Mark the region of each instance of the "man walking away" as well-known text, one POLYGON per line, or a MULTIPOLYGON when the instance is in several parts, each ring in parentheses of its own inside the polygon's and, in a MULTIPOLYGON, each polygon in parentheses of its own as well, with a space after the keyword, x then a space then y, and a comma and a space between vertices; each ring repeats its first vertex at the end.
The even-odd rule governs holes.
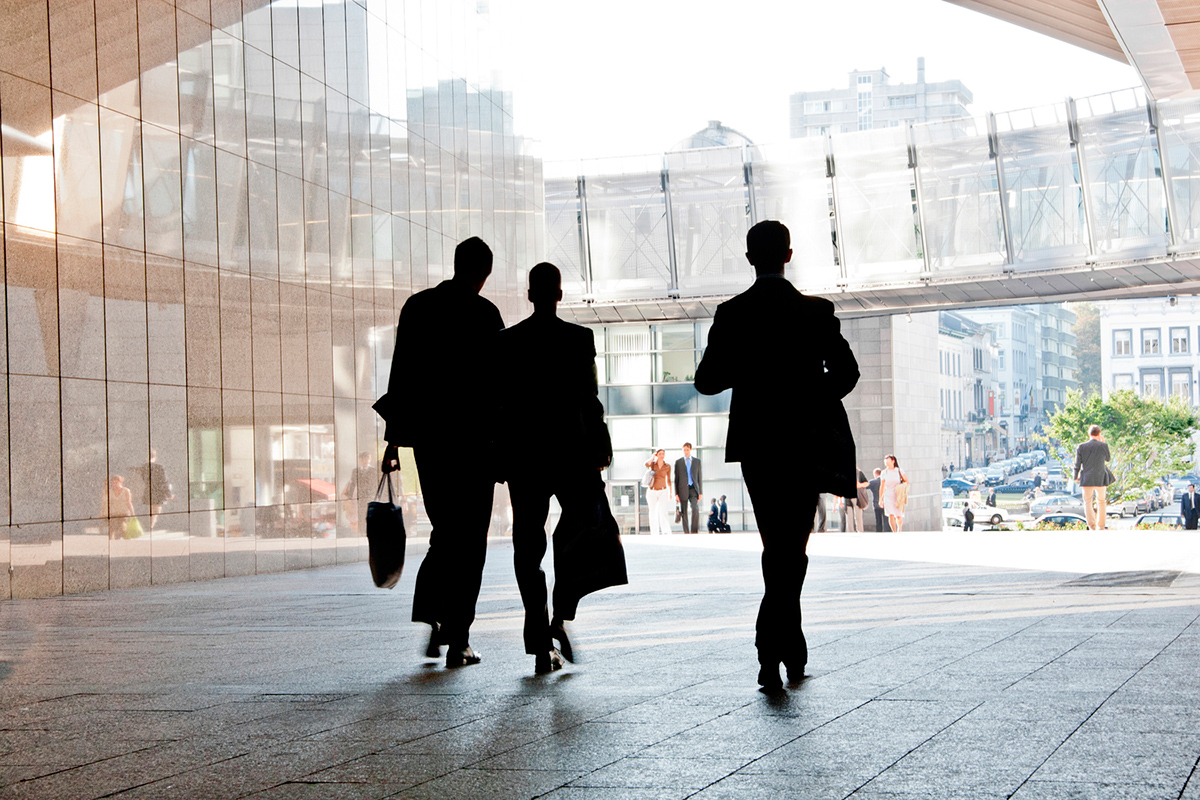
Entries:
POLYGON ((763 543, 762 567, 765 589, 756 624, 760 684, 766 691, 781 689, 780 664, 786 665, 788 681, 801 681, 809 654, 802 629, 800 598, 808 563, 806 548, 820 492, 848 498, 856 495, 855 447, 842 400, 858 383, 860 369, 828 300, 802 295, 784 276, 785 265, 792 257, 788 228, 774 220, 754 225, 747 234, 747 257, 758 275, 751 288, 718 306, 695 378, 696 391, 711 396, 732 388, 725 460, 740 463, 763 543), (819 458, 802 459, 785 469, 779 466, 778 442, 804 442, 819 458))
POLYGON ((964 532, 973 531, 973 525, 975 516, 970 506, 970 502, 966 500, 963 504, 963 528, 964 532))
POLYGON ((490 458, 468 459, 466 454, 491 452, 493 367, 496 335, 505 327, 497 307, 479 294, 492 270, 492 250, 476 236, 460 243, 455 250, 453 278, 411 296, 401 309, 387 393, 374 406, 386 423, 385 438, 390 445, 384 459, 395 458, 395 446, 412 446, 419 475, 424 503, 432 525, 428 550, 418 572, 414 594, 412 620, 432 626, 427 656, 437 658, 442 644, 448 645, 447 668, 479 663, 481 657, 469 646, 469 634, 481 585, 496 474, 490 458))
POLYGON ((701 460, 697 457, 692 457, 692 443, 685 443, 682 448, 684 456, 675 462, 675 486, 676 502, 680 504, 682 522, 684 533, 699 533, 699 508, 702 497, 702 479, 701 460))
POLYGON ((596 436, 605 425, 598 393, 593 332, 556 317, 556 305, 562 298, 560 270, 550 263, 538 263, 528 274, 528 298, 535 308, 532 315, 499 335, 498 362, 506 364, 510 371, 500 396, 500 419, 504 428, 498 449, 509 466, 506 473, 513 513, 513 545, 515 574, 525 611, 524 638, 526 653, 535 656, 535 673, 544 674, 563 667, 563 658, 574 661, 563 621, 573 619, 576 598, 563 597, 563 591, 572 584, 559 551, 564 545, 556 529, 554 619, 548 617, 546 576, 540 565, 547 549, 546 524, 551 496, 557 497, 562 510, 560 526, 591 517, 597 497, 604 497, 600 472, 611 460, 611 443, 606 435, 596 436))
POLYGON ((1102 435, 1100 426, 1093 424, 1089 430, 1089 439, 1077 447, 1074 471, 1075 480, 1082 486, 1082 497, 1089 529, 1096 530, 1104 530, 1106 523, 1106 487, 1108 483, 1108 470, 1105 462, 1111 459, 1110 450, 1102 435), (1098 511, 1093 505, 1098 505, 1098 511))
POLYGON ((1188 484, 1188 490, 1183 496, 1181 500, 1181 513, 1185 522, 1185 529, 1192 530, 1196 530, 1200 521, 1200 507, 1197 506, 1197 500, 1195 492, 1195 484, 1188 484))

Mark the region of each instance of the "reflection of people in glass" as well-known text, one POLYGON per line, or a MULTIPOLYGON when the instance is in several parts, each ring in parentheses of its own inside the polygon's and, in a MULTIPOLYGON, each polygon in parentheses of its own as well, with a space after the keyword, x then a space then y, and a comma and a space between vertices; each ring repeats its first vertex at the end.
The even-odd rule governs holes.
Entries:
POLYGON ((152 530, 165 502, 169 501, 174 499, 173 490, 163 466, 156 461, 157 450, 151 447, 149 461, 142 469, 144 477, 144 487, 142 501, 149 509, 149 528, 152 530))
POLYGON ((120 475, 114 475, 110 477, 108 486, 102 497, 101 515, 109 519, 109 538, 114 540, 123 538, 128 520, 133 517, 134 513, 131 490, 124 485, 124 477, 120 475))
POLYGON ((358 463, 351 475, 342 493, 343 498, 348 500, 357 507, 354 517, 357 521, 357 531, 361 536, 366 534, 366 517, 368 505, 371 501, 379 487, 380 475, 378 469, 372 463, 371 453, 367 452, 358 453, 358 463))
POLYGON ((490 452, 495 335, 505 326, 497 307, 479 294, 492 271, 493 253, 482 240, 474 236, 460 243, 454 253, 454 277, 408 298, 400 313, 387 393, 373 406, 386 422, 385 438, 390 446, 385 458, 392 459, 396 446, 412 446, 426 510, 432 525, 428 549, 416 577, 412 619, 432 626, 427 656, 438 657, 442 643, 448 646, 446 667, 479 663, 480 657, 469 645, 469 634, 481 585, 497 470, 491 456, 472 459, 469 454, 490 452))

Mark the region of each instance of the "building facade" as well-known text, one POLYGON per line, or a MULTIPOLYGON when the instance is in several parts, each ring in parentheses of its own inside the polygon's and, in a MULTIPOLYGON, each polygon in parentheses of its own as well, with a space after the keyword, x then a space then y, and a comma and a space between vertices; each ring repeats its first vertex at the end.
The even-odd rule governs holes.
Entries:
POLYGON ((1061 406, 1068 392, 1079 388, 1077 359, 1075 355, 1076 337, 1074 330, 1076 315, 1068 306, 1061 304, 1046 304, 1037 307, 1040 314, 1042 412, 1045 419, 1061 406))
POLYGON ((974 309, 961 313, 971 320, 992 329, 996 345, 995 358, 995 387, 988 406, 999 428, 995 452, 986 454, 994 458, 1002 458, 1034 447, 1033 435, 1042 423, 1040 321, 1039 305, 974 309))
POLYGON ((377 460, 382 432, 372 404, 386 386, 398 310, 409 295, 449 277, 455 243, 478 234, 495 250, 495 269, 484 291, 511 322, 525 315, 525 272, 544 250, 541 165, 513 130, 510 99, 493 85, 492 28, 486 3, 452 0, 438 3, 276 2, 7 4, 0 7, 0 166, 5 278, 0 347, 0 597, 28 597, 266 572, 363 559, 365 552, 355 468, 360 453, 377 460), (164 475, 154 498, 150 475, 164 475), (127 525, 129 510, 145 532, 127 525))
POLYGON ((973 94, 958 80, 928 83, 925 79, 924 57, 918 59, 916 83, 891 84, 886 69, 849 72, 847 88, 822 91, 804 91, 791 94, 789 101, 790 137, 795 138, 816 137, 878 128, 905 127, 917 123, 946 119, 955 119, 970 116, 967 107, 973 100, 973 94))
POLYGON ((1200 376, 1200 353, 1197 346, 1200 335, 1200 298, 1188 296, 1176 298, 1158 298, 1104 302, 1096 304, 1100 313, 1101 331, 1102 392, 1106 399, 1113 391, 1130 390, 1147 397, 1178 396, 1193 407, 1198 404, 1197 380, 1200 376))

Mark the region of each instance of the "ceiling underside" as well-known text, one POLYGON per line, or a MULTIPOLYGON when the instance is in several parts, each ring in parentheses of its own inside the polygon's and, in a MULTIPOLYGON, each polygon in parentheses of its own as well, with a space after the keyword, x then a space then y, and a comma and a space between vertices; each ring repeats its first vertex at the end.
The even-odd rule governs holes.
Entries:
POLYGON ((1158 100, 1200 91, 1200 4, 1193 0, 945 0, 956 5, 1006 21, 1131 65, 1137 70, 1150 96, 1158 100))

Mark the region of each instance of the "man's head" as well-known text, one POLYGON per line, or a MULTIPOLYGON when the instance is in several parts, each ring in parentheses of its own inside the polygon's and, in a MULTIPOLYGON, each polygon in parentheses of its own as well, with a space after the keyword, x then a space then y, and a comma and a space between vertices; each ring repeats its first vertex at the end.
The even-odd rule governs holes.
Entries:
POLYGON ((682 450, 685 458, 691 456, 692 448, 692 444, 689 442, 683 443, 682 450))
POLYGON ((879 477, 883 471, 879 468, 875 468, 873 471, 873 476, 875 477, 879 477))
POLYGON ((1095 438, 1100 436, 1101 432, 1101 426, 1094 424, 1089 428, 1088 432, 1090 437, 1095 438))
POLYGON ((786 226, 775 220, 765 220, 754 225, 747 233, 747 259, 754 267, 758 275, 783 273, 785 264, 790 261, 792 254, 790 243, 790 234, 786 226))
POLYGON ((454 278, 474 288, 476 292, 480 291, 492 271, 493 255, 489 246, 480 237, 471 237, 458 244, 455 250, 454 261, 454 278))
POLYGON ((528 300, 537 308, 552 308, 562 299, 561 278, 561 273, 555 265, 547 262, 540 262, 530 270, 528 277, 528 300))
POLYGON ((1188 485, 1188 489, 1189 493, 1190 493, 1194 492, 1195 488, 1195 484, 1193 483, 1188 485))
POLYGON ((360 467, 365 468, 370 465, 371 461, 371 454, 368 452, 362 452, 358 454, 358 461, 360 467))

